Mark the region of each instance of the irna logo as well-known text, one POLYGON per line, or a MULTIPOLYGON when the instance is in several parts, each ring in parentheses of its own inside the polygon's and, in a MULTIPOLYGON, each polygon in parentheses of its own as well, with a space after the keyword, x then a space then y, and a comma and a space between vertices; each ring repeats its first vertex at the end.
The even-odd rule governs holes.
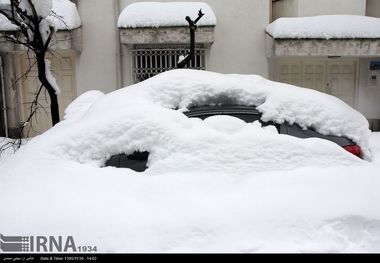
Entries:
POLYGON ((77 252, 77 248, 75 244, 73 236, 56 236, 58 237, 52 236, 5 236, 0 233, 0 250, 3 252, 77 252))

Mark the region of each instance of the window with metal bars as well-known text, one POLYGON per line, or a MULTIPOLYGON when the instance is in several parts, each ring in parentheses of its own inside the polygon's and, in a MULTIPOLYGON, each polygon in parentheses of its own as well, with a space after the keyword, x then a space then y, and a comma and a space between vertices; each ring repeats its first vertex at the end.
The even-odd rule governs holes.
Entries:
MULTIPOLYGON (((144 45, 135 45, 132 50, 133 65, 132 66, 134 83, 136 83, 145 80, 162 72, 177 68, 177 63, 181 55, 185 56, 189 49, 189 45, 175 44, 159 44, 151 45, 146 44, 144 45)), ((196 44, 194 60, 191 61, 191 65, 186 67, 191 69, 204 70, 206 69, 206 54, 207 48, 200 44, 196 44)))

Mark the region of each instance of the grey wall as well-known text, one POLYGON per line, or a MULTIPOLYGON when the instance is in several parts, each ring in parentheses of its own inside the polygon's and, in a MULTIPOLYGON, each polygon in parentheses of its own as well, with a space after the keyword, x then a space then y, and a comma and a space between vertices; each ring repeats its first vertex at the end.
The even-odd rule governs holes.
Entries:
POLYGON ((118 50, 119 44, 118 31, 116 27, 116 19, 119 13, 118 7, 118 0, 83 0, 78 2, 78 10, 82 20, 82 51, 78 56, 76 68, 77 84, 78 95, 86 91, 94 89, 100 90, 104 92, 109 92, 115 90, 120 86, 118 83, 118 68, 119 54, 118 50))
MULTIPOLYGON (((281 0, 274 3, 273 6, 273 18, 276 19, 280 17, 297 17, 310 16, 321 15, 342 14, 361 15, 365 15, 366 11, 366 0, 281 0)), ((380 2, 379 0, 371 0, 373 1, 380 2)))
POLYGON ((380 1, 378 0, 367 0, 367 4, 366 13, 367 16, 378 17, 380 17, 380 1))
POLYGON ((273 5, 272 9, 273 19, 271 20, 275 20, 281 17, 297 17, 298 15, 298 0, 279 0, 281 1, 274 2, 273 5))
POLYGON ((298 0, 299 4, 299 16, 311 16, 318 15, 339 14, 363 15, 365 15, 366 5, 366 0, 298 0))

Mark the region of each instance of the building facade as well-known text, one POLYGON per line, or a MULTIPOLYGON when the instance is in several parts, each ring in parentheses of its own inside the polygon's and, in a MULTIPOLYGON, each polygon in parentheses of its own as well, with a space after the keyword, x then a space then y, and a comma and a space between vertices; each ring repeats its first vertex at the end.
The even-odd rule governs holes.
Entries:
MULTIPOLYGON (((341 40, 350 47, 343 49, 343 53, 333 54, 300 52, 296 49, 289 53, 278 54, 278 43, 266 33, 266 27, 274 20, 281 17, 299 17, 332 14, 345 14, 380 17, 379 1, 373 0, 202 0, 210 6, 216 17, 215 25, 199 27, 197 31, 197 59, 192 67, 223 73, 257 74, 270 79, 319 90, 339 97, 368 117, 375 130, 376 120, 380 120, 380 91, 379 72, 374 65, 380 60, 380 52, 356 55, 357 51, 347 40, 341 40)), ((121 11, 131 4, 145 1, 127 0, 79 0, 71 2, 76 3, 82 26, 74 30, 58 32, 57 36, 58 40, 50 57, 53 71, 62 90, 60 97, 61 119, 65 108, 74 98, 87 91, 95 89, 107 93, 132 84, 173 66, 169 60, 176 58, 188 48, 187 27, 147 28, 119 28, 117 24, 121 11)), ((21 82, 16 80, 23 74, 29 62, 25 51, 12 47, 5 41, 0 40, 0 55, 2 63, 2 102, 6 109, 2 113, 2 135, 12 136, 19 126, 25 119, 33 90, 38 84, 33 69, 21 82)), ((41 114, 33 125, 37 134, 47 129, 51 123, 46 112, 41 114)), ((41 103, 49 112, 46 101, 41 103)), ((184 0, 175 2, 194 2, 184 0)), ((380 45, 380 40, 374 41, 380 45)), ((160 2, 172 2, 166 0, 160 2)))

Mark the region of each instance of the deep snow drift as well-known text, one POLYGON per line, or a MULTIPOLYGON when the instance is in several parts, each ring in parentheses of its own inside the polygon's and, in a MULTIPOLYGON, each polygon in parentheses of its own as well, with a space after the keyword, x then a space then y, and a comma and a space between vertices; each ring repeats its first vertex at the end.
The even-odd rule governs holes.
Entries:
POLYGON ((370 135, 367 122, 363 116, 336 98, 314 91, 269 81, 257 76, 226 75, 190 70, 173 70, 138 84, 105 95, 95 90, 84 94, 67 107, 65 120, 45 133, 31 140, 14 155, 0 163, 0 197, 2 201, 0 223, 4 235, 74 235, 78 243, 97 246, 100 251, 296 251, 380 251, 380 212, 378 206, 380 199, 378 170, 380 165, 380 138, 378 134, 370 135), (265 120, 287 121, 314 128, 326 134, 339 134, 348 136, 360 144, 369 157, 371 147, 374 154, 372 162, 362 161, 335 144, 321 139, 301 139, 279 134, 272 127, 262 128, 259 123, 244 123, 238 119, 226 116, 216 116, 204 121, 187 118, 182 112, 191 105, 218 102, 227 99, 239 104, 257 105, 265 120), (141 174, 128 169, 100 168, 110 155, 124 152, 130 153, 136 150, 149 150, 149 169, 141 174))

